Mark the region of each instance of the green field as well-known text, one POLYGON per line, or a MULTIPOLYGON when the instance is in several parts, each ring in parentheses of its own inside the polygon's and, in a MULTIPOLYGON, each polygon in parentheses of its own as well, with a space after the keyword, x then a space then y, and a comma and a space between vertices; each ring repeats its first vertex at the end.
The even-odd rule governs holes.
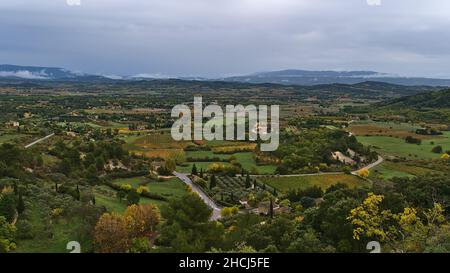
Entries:
POLYGON ((382 155, 389 156, 394 156, 410 158, 427 159, 439 158, 442 154, 436 154, 431 152, 432 148, 438 145, 442 146, 444 150, 450 150, 450 132, 445 132, 443 136, 437 137, 433 139, 427 140, 423 140, 421 145, 411 144, 406 143, 404 139, 384 136, 357 136, 358 141, 367 146, 372 146, 376 151, 382 155), (431 144, 432 141, 435 144, 431 144))
MULTIPOLYGON (((259 174, 273 174, 276 169, 276 165, 257 165, 255 160, 253 157, 253 153, 249 152, 236 153, 232 154, 216 154, 211 151, 187 151, 186 154, 186 158, 207 158, 205 157, 213 158, 228 159, 233 156, 235 157, 237 162, 241 164, 242 168, 250 172, 252 169, 256 169, 259 174)), ((183 164, 186 166, 178 166, 177 169, 178 171, 187 173, 191 172, 193 164, 195 163, 198 169, 203 168, 203 170, 207 170, 208 166, 215 162, 187 162, 187 164, 183 164)), ((226 165, 230 163, 224 162, 217 162, 226 165)))
POLYGON ((14 140, 19 138, 25 136, 24 134, 14 133, 9 133, 2 132, 2 134, 0 136, 0 144, 14 140))
POLYGON ((367 182, 357 177, 357 176, 341 174, 337 175, 332 174, 328 175, 301 176, 287 177, 276 177, 278 176, 258 178, 261 181, 278 190, 282 192, 287 192, 290 190, 302 190, 314 186, 318 186, 324 190, 331 186, 336 184, 341 183, 345 184, 351 188, 367 185, 367 182))
POLYGON ((32 226, 33 233, 35 237, 33 239, 19 240, 17 242, 17 247, 16 251, 19 253, 62 253, 69 252, 66 248, 67 243, 74 240, 78 240, 85 250, 91 248, 91 241, 85 238, 78 237, 78 232, 81 220, 77 218, 62 218, 53 220, 50 226, 46 225, 44 221, 45 217, 39 207, 34 206, 30 208, 30 218, 29 220, 32 226))
POLYGON ((405 163, 396 163, 388 161, 384 161, 383 163, 371 170, 370 174, 370 178, 376 178, 381 176, 384 179, 390 179, 394 177, 414 177, 419 175, 423 175, 428 173, 433 172, 433 170, 425 168, 419 166, 409 165, 405 163))
POLYGON ((141 185, 148 187, 150 192, 158 194, 168 198, 175 197, 179 197, 186 193, 185 184, 177 178, 172 178, 167 181, 160 182, 149 179, 145 177, 134 177, 132 178, 123 178, 114 180, 113 183, 118 184, 130 184, 133 188, 137 188, 141 185))

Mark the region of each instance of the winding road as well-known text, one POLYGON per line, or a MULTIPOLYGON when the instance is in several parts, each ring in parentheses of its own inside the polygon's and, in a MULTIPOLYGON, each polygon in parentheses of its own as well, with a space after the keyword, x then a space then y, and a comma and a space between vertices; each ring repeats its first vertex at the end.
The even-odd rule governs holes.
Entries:
POLYGON ((191 179, 186 175, 181 173, 175 172, 173 172, 174 175, 192 188, 193 191, 197 193, 200 197, 213 211, 212 215, 210 219, 211 220, 213 221, 221 218, 221 207, 214 202, 209 196, 205 194, 201 188, 193 183, 191 179))

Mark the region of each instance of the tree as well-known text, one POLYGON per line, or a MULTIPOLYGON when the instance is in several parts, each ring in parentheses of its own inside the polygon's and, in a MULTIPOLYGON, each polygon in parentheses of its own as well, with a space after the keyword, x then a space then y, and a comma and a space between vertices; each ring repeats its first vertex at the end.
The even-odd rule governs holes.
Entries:
POLYGON ((79 201, 80 201, 81 197, 81 194, 78 183, 77 185, 74 193, 74 198, 79 201))
POLYGON ((16 228, 11 224, 9 223, 5 217, 1 216, 0 217, 0 253, 7 253, 13 250, 15 250, 16 246, 15 241, 16 228))
POLYGON ((435 203, 433 207, 423 212, 423 218, 419 217, 417 209, 408 207, 404 208, 402 212, 395 214, 388 210, 384 210, 380 207, 385 196, 369 193, 367 197, 360 206, 352 209, 348 218, 354 227, 353 236, 355 240, 361 240, 363 237, 369 239, 374 239, 386 244, 392 251, 399 252, 422 252, 425 248, 427 244, 427 239, 443 226, 448 226, 444 214, 444 210, 440 204, 435 203))
POLYGON ((123 253, 127 251, 129 247, 129 240, 127 227, 127 223, 124 217, 120 215, 114 213, 110 214, 106 213, 101 216, 96 225, 94 231, 94 242, 97 252, 104 253, 123 253))
POLYGON ((364 168, 365 169, 360 170, 358 173, 359 176, 363 178, 368 178, 370 174, 370 171, 368 169, 364 168))
POLYGON ((196 193, 189 193, 178 199, 171 199, 168 206, 162 210, 162 214, 163 218, 168 220, 164 224, 161 230, 161 235, 158 239, 159 244, 163 246, 171 247, 171 251, 178 252, 203 252, 220 243, 223 237, 224 232, 223 225, 215 221, 209 221, 212 214, 212 209, 208 207, 196 193))
POLYGON ((89 182, 94 183, 98 181, 97 169, 94 165, 90 165, 87 170, 86 173, 86 178, 89 182))
POLYGON ((25 205, 23 199, 22 194, 20 191, 19 194, 17 204, 17 210, 19 214, 22 214, 23 213, 25 209, 25 205))
POLYGON ((245 180, 245 186, 246 188, 250 188, 251 186, 251 179, 249 174, 248 172, 245 180))
POLYGON ((196 176, 198 173, 197 168, 195 162, 192 167, 192 169, 191 174, 196 176))
POLYGON ((175 160, 172 159, 168 159, 167 161, 166 159, 165 166, 170 172, 171 173, 176 170, 176 164, 175 160))
POLYGON ((233 207, 224 207, 221 211, 221 216, 224 217, 228 217, 236 215, 239 213, 239 208, 235 206, 233 207))
POLYGON ((441 156, 441 160, 442 159, 448 160, 450 157, 450 155, 446 153, 445 153, 441 156))
POLYGON ((273 218, 274 214, 273 198, 270 198, 269 211, 270 218, 273 218))
POLYGON ((16 209, 17 203, 16 197, 11 188, 11 191, 5 191, 5 188, 2 193, 0 195, 0 216, 4 216, 8 222, 11 222, 14 218, 16 213, 16 209))
POLYGON ((101 156, 100 156, 96 158, 95 163, 95 164, 97 171, 103 171, 104 169, 105 163, 106 165, 104 158, 101 156))
POLYGON ((160 221, 160 214, 159 209, 155 206, 151 204, 145 205, 132 205, 127 208, 124 214, 127 223, 127 227, 129 232, 129 236, 134 238, 141 237, 148 237, 154 233, 156 228, 160 221))
POLYGON ((216 179, 215 175, 213 173, 210 179, 210 190, 211 190, 215 187, 216 187, 217 182, 216 179))
POLYGON ((203 168, 201 168, 200 171, 200 176, 199 174, 200 178, 203 178, 204 174, 203 173, 203 168))
POLYGON ((138 204, 140 200, 140 196, 137 192, 136 190, 132 189, 128 191, 127 198, 127 202, 129 206, 134 204, 138 204))
POLYGON ((14 194, 17 195, 18 195, 19 192, 18 187, 17 181, 14 181, 13 186, 14 194))

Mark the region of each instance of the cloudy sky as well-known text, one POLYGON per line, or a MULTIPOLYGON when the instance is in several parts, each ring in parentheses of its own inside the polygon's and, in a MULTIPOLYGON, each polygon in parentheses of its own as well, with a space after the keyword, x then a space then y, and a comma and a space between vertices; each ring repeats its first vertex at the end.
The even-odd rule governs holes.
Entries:
POLYGON ((178 76, 204 76, 213 77, 292 68, 315 70, 372 70, 408 76, 450 77, 450 1, 445 0, 110 0, 0 0, 0 63, 24 65, 57 66, 85 72, 109 75, 133 75, 140 74, 178 76))

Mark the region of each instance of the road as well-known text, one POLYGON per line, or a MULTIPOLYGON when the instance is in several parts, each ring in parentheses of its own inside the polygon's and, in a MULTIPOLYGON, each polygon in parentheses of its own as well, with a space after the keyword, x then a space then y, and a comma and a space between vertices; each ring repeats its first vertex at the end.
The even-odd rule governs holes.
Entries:
POLYGON ((38 143, 43 141, 55 135, 53 132, 52 134, 48 135, 33 142, 25 146, 25 149, 27 149, 38 143))
POLYGON ((212 215, 210 219, 213 221, 221 218, 221 207, 216 204, 209 196, 204 193, 200 187, 194 184, 190 178, 186 175, 181 173, 176 172, 172 173, 178 178, 188 185, 191 186, 192 190, 197 193, 200 197, 209 207, 213 209, 213 211, 212 215))
POLYGON ((377 166, 383 162, 385 160, 380 156, 379 155, 377 161, 374 162, 362 168, 361 168, 358 170, 352 172, 353 175, 358 175, 358 173, 362 170, 366 169, 369 170, 377 166))

